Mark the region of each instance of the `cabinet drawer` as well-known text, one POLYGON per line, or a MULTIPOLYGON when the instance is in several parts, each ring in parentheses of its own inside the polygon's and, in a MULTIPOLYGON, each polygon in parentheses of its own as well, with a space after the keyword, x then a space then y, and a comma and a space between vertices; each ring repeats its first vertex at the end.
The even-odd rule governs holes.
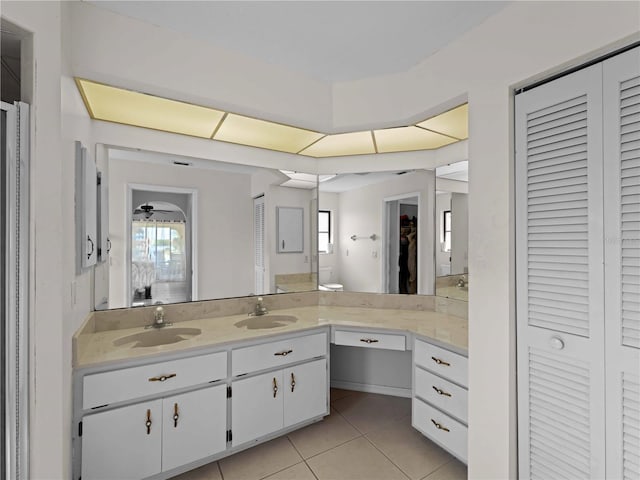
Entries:
POLYGON ((425 435, 455 455, 466 464, 467 460, 467 427, 435 408, 425 403, 418 399, 413 398, 413 415, 412 420, 413 426, 425 435))
POLYGON ((280 366, 304 360, 326 355, 327 351, 327 337, 325 332, 311 335, 282 340, 232 350, 232 375, 235 376, 261 370, 280 366))
POLYGON ((227 352, 222 352, 211 354, 157 363, 153 364, 88 375, 83 378, 83 408, 86 409, 178 389, 226 378, 227 374, 227 352))
POLYGON ((398 334, 389 334, 375 333, 364 331, 348 331, 336 330, 334 336, 334 343, 337 345, 356 346, 361 347, 404 351, 406 348, 406 336, 398 334))
POLYGON ((467 390, 429 372, 415 366, 415 394, 419 396, 441 409, 466 423, 467 422, 468 398, 468 394, 467 390))
POLYGON ((416 339, 414 353, 414 363, 425 368, 430 371, 448 379, 465 387, 468 385, 468 362, 466 357, 450 351, 416 339))

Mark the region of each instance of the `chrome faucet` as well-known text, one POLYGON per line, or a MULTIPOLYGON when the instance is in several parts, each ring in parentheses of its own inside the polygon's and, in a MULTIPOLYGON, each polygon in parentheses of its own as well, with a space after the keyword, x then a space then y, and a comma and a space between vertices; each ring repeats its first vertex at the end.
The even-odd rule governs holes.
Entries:
POLYGON ((253 312, 249 313, 250 316, 259 316, 267 314, 268 312, 267 308, 263 305, 263 300, 262 296, 257 298, 257 302, 256 304, 253 312))
POLYGON ((154 312, 154 321, 151 325, 147 325, 144 329, 153 328, 162 328, 173 324, 169 322, 165 322, 164 314, 164 310, 162 306, 158 306, 154 312))

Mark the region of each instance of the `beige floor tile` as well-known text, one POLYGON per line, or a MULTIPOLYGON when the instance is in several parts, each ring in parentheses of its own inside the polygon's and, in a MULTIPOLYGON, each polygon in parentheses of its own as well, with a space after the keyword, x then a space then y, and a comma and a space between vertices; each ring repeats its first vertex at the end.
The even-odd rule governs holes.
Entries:
POLYGON ((214 462, 201 467, 182 474, 172 478, 172 480, 222 480, 222 477, 217 462, 214 462))
POLYGON ((376 429, 365 436, 411 479, 418 480, 435 471, 446 463, 452 461, 454 457, 419 433, 410 424, 410 417, 380 429, 376 429))
POLYGON ((307 462, 313 472, 319 480, 406 480, 407 477, 368 441, 363 436, 309 459, 307 462))
POLYGON ((334 388, 330 388, 330 402, 333 402, 350 395, 351 395, 358 392, 353 391, 334 388))
POLYGON ((467 467, 461 462, 455 459, 439 469, 426 477, 422 480, 467 480, 467 467))
POLYGON ((286 436, 284 436, 246 450, 223 459, 219 461, 222 473, 225 480, 257 480, 296 464, 300 462, 302 459, 286 436))
POLYGON ((275 474, 265 478, 265 480, 315 480, 315 477, 307 465, 303 462, 288 468, 275 474))
POLYGON ((353 439, 361 435, 358 431, 341 416, 337 411, 332 408, 330 415, 326 417, 320 422, 315 423, 304 428, 293 432, 289 434, 289 438, 301 455, 306 459, 353 439))
POLYGON ((376 429, 384 427, 388 424, 410 415, 411 409, 410 399, 406 398, 388 396, 365 393, 359 393, 342 398, 331 405, 341 414, 355 427, 362 433, 367 433, 376 429))

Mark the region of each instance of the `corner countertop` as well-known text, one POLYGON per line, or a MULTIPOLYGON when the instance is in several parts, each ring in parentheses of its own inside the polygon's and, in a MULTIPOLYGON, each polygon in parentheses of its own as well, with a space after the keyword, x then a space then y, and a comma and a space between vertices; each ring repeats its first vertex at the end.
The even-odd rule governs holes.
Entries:
POLYGON ((468 323, 465 319, 433 311, 332 306, 308 306, 294 308, 274 310, 269 314, 276 315, 292 315, 298 319, 295 323, 275 328, 260 330, 249 330, 245 327, 238 327, 234 324, 249 317, 244 314, 176 322, 173 327, 164 328, 198 328, 203 331, 200 335, 177 343, 159 346, 140 348, 132 348, 128 346, 116 347, 113 343, 116 339, 144 331, 141 327, 93 332, 86 328, 81 328, 73 337, 73 366, 77 369, 93 367, 101 367, 133 360, 151 359, 166 354, 183 352, 227 345, 232 342, 245 341, 302 331, 325 326, 370 328, 411 333, 466 355, 468 343, 468 323))

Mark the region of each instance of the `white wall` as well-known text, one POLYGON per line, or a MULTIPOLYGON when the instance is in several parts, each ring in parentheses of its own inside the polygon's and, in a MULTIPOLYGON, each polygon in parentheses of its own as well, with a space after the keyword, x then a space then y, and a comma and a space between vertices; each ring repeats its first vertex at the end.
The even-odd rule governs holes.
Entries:
POLYGON ((110 254, 110 309, 126 306, 126 247, 127 227, 126 223, 127 189, 129 184, 142 184, 161 188, 169 186, 196 190, 197 202, 196 237, 197 299, 223 298, 248 295, 254 288, 253 253, 253 205, 251 193, 251 175, 179 166, 161 165, 110 158, 109 162, 110 228, 112 247, 110 254))
POLYGON ((434 243, 435 179, 433 171, 422 170, 406 174, 384 182, 345 192, 339 193, 339 248, 335 250, 339 256, 340 270, 340 281, 348 291, 371 292, 382 292, 384 235, 385 231, 383 213, 384 198, 420 192, 420 197, 418 228, 418 260, 419 266, 418 293, 433 294, 434 286, 434 260, 433 249, 434 243), (360 237, 376 234, 379 238, 374 241, 366 238, 353 241, 349 238, 354 234, 360 237))
POLYGON ((340 84, 334 87, 334 126, 354 126, 416 116, 448 101, 466 95, 469 101, 469 235, 472 240, 469 247, 469 269, 474 279, 469 295, 469 477, 493 479, 516 478, 515 328, 513 238, 513 88, 577 65, 639 38, 640 3, 636 2, 514 2, 459 39, 409 71, 398 75, 340 84))
POLYGON ((320 186, 319 203, 319 210, 329 210, 331 213, 331 234, 333 241, 334 249, 332 253, 323 254, 319 254, 319 275, 323 268, 327 268, 331 269, 331 274, 330 283, 342 283, 341 279, 339 258, 340 246, 340 234, 339 221, 340 217, 339 204, 339 194, 331 192, 323 192, 320 186))
POLYGON ((450 191, 445 193, 440 193, 436 194, 436 226, 435 231, 436 241, 435 245, 436 261, 436 276, 442 276, 441 269, 441 265, 451 265, 451 251, 443 251, 444 244, 441 240, 442 235, 441 235, 443 227, 443 212, 451 209, 451 195, 450 191))
POLYGON ((451 229, 452 233, 451 250, 451 273, 454 274, 468 273, 468 247, 469 243, 468 226, 468 194, 455 192, 451 194, 451 229))
POLYGON ((265 232, 266 248, 265 252, 269 259, 269 267, 270 293, 276 293, 275 275, 302 273, 310 273, 312 256, 311 249, 311 227, 312 223, 311 214, 311 204, 313 196, 313 190, 271 185, 265 199, 265 216, 267 223, 270 227, 269 232, 265 232), (303 208, 303 253, 277 253, 276 207, 298 207, 303 208))

